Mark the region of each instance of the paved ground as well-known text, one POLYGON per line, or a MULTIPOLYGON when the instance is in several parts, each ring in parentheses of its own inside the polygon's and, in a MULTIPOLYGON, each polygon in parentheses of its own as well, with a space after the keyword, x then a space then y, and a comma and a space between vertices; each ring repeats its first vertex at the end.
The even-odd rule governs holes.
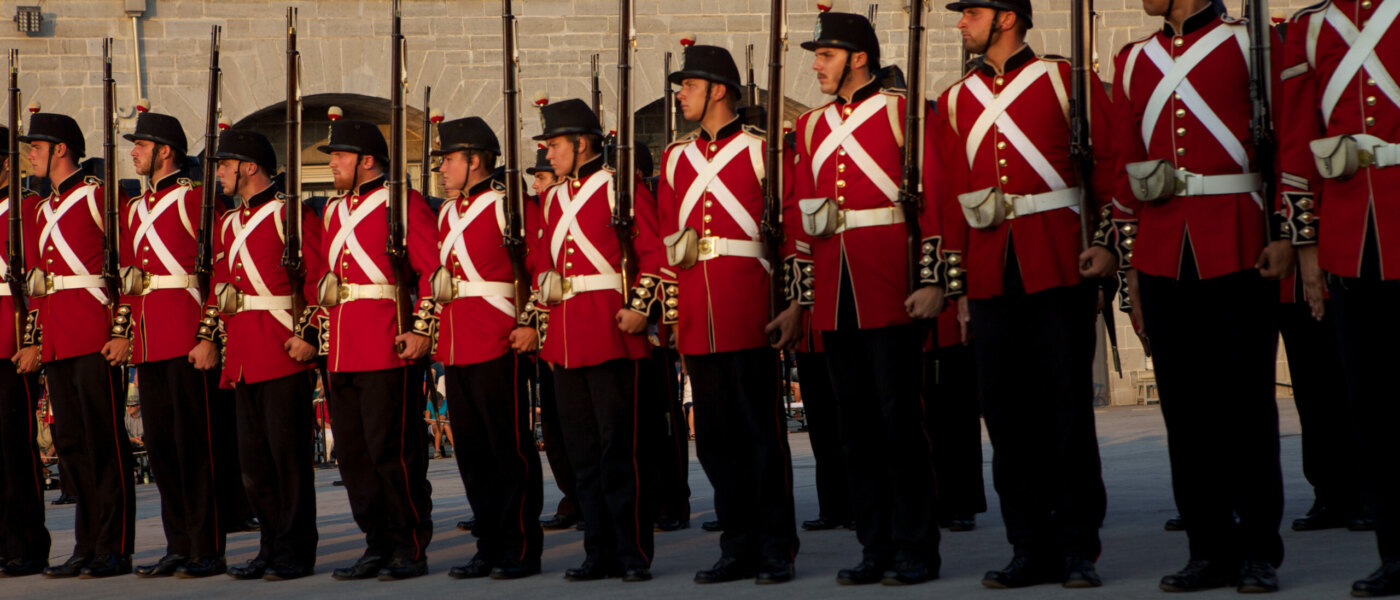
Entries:
MULTIPOLYGON (((333 487, 336 471, 319 471, 317 477, 320 542, 317 576, 288 583, 239 582, 223 577, 204 580, 146 580, 130 577, 91 581, 26 579, 0 581, 0 598, 220 598, 255 595, 262 597, 432 597, 470 593, 473 597, 532 598, 567 594, 569 598, 660 597, 670 599, 727 597, 1032 598, 1162 598, 1155 584, 1162 575, 1183 566, 1186 556, 1185 534, 1162 531, 1162 521, 1174 514, 1161 413, 1154 407, 1122 407, 1097 410, 1103 466, 1109 497, 1099 569, 1106 582, 1102 589, 1073 591, 1051 585, 1012 591, 985 590, 978 581, 986 570, 1001 567, 1010 556, 990 479, 990 447, 985 445, 990 512, 980 516, 977 531, 944 535, 942 580, 910 588, 842 587, 833 583, 836 570, 855 564, 860 554, 852 531, 803 533, 797 580, 784 586, 761 587, 745 582, 700 587, 690 581, 695 570, 710 565, 718 555, 717 535, 701 531, 699 522, 713 518, 711 491, 696 461, 691 464, 694 515, 691 529, 658 535, 653 582, 627 585, 615 580, 587 583, 564 583, 561 572, 583 560, 580 532, 547 532, 542 575, 518 581, 456 581, 445 576, 449 566, 464 563, 474 551, 471 536, 452 527, 469 512, 452 461, 432 461, 429 474, 434 486, 436 536, 430 548, 430 576, 407 582, 337 582, 328 572, 355 559, 362 553, 362 539, 349 514, 343 488, 333 487)), ((1277 598, 1344 598, 1353 579, 1364 576, 1377 565, 1373 535, 1339 530, 1299 533, 1287 529, 1287 523, 1307 510, 1312 494, 1302 476, 1297 418, 1290 399, 1281 401, 1283 461, 1287 492, 1284 537, 1289 557, 1281 570, 1282 591, 1277 598)), ((138 487, 137 562, 152 562, 164 553, 155 486, 138 487)), ((813 462, 806 434, 792 435, 798 518, 816 516, 813 462)), ((72 545, 72 508, 50 506, 47 519, 55 535, 53 561, 64 560, 72 545)), ((256 533, 232 535, 228 553, 231 562, 247 560, 256 552, 256 533)), ((546 480, 546 507, 552 508, 560 493, 546 480)), ((1234 597, 1230 589, 1199 593, 1192 598, 1234 597)))

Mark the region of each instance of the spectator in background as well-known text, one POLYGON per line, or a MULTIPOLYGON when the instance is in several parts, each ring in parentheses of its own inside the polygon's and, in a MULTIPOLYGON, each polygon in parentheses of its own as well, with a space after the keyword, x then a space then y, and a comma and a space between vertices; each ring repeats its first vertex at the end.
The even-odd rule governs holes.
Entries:
POLYGON ((140 399, 134 390, 134 384, 132 384, 132 390, 126 402, 127 412, 125 419, 126 429, 128 437, 134 449, 140 449, 144 447, 143 437, 144 435, 144 430, 142 422, 140 399))

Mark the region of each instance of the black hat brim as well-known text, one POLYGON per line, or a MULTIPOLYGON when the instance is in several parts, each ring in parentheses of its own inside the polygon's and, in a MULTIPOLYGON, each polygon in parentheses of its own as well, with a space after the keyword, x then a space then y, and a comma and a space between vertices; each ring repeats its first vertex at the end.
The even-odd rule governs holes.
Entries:
POLYGON ((945 7, 948 11, 960 12, 968 8, 988 8, 996 10, 1001 10, 1015 13, 1026 21, 1027 25, 1033 26, 1033 21, 1030 15, 1025 13, 1020 9, 1004 3, 993 0, 973 0, 948 3, 945 7))
POLYGON ((274 167, 248 155, 230 152, 216 152, 212 157, 214 161, 225 160, 235 160, 254 163, 270 173, 274 167))
POLYGON ((387 155, 379 155, 374 153, 366 152, 361 148, 353 146, 337 144, 325 144, 317 147, 317 150, 329 156, 332 152, 346 152, 369 156, 373 156, 387 162, 388 158, 387 155))
POLYGON ((434 149, 430 151, 430 156, 444 156, 454 152, 472 150, 484 151, 489 152, 498 156, 501 154, 499 148, 475 144, 455 144, 446 148, 434 149))
POLYGON ((676 71, 669 74, 668 79, 669 83, 675 85, 679 85, 686 79, 700 79, 724 85, 737 94, 743 86, 736 81, 729 80, 718 76, 712 73, 699 71, 676 71))
POLYGON ((124 139, 134 142, 138 140, 143 140, 172 147, 177 150, 177 153, 182 154, 187 153, 187 148, 182 145, 174 143, 170 140, 156 136, 145 134, 131 133, 133 134, 122 134, 124 139))
POLYGON ((541 141, 556 137, 568 135, 586 135, 590 134, 599 136, 603 136, 602 130, 598 129, 583 127, 565 127, 548 131, 532 137, 532 140, 541 141))
POLYGON ((533 166, 525 169, 525 172, 530 175, 532 175, 543 172, 548 172, 553 173, 552 167, 539 167, 533 166))
POLYGON ((853 44, 846 42, 831 40, 810 40, 801 43, 802 48, 809 51, 815 51, 821 48, 835 48, 845 50, 852 52, 863 52, 867 51, 853 44))
POLYGON ((43 141, 55 144, 63 144, 68 145, 71 149, 75 151, 76 156, 80 158, 85 156, 85 151, 80 148, 76 148, 67 141, 54 136, 41 135, 22 135, 17 138, 19 142, 28 144, 37 141, 43 141))

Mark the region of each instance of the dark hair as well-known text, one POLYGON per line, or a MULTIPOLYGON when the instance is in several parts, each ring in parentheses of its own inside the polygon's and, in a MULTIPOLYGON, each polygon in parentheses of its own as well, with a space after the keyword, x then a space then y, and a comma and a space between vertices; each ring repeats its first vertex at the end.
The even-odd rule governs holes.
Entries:
POLYGON ((603 150, 602 145, 602 137, 595 134, 568 134, 567 137, 571 144, 576 144, 581 139, 588 140, 588 146, 592 151, 601 154, 603 150))
POLYGON ((496 154, 485 150, 475 149, 467 149, 463 150, 465 157, 469 164, 472 157, 479 157, 482 163, 484 169, 488 172, 494 170, 498 158, 496 154))

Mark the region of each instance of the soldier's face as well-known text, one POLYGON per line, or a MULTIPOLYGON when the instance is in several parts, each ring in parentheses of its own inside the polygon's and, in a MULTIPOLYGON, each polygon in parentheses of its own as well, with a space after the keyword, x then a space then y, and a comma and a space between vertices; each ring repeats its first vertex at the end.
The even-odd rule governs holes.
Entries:
POLYGON ((357 165, 357 155, 350 152, 332 151, 329 163, 333 176, 334 186, 340 190, 349 190, 354 183, 357 165))
POLYGON ((992 34, 991 29, 996 11, 983 7, 972 7, 962 10, 962 16, 958 22, 957 27, 961 35, 964 49, 973 54, 984 54, 990 45, 992 34))
POLYGON ((819 85, 823 94, 831 95, 836 94, 845 68, 848 52, 842 49, 832 48, 818 48, 814 54, 813 69, 817 74, 819 85))
POLYGON ((557 136, 546 140, 546 157, 557 177, 562 178, 570 174, 575 163, 574 159, 575 147, 566 136, 557 136))
POLYGON ((1144 11, 1151 16, 1167 16, 1168 10, 1172 4, 1170 0, 1142 0, 1144 11))
POLYGON ((236 184, 237 176, 237 170, 240 162, 233 159, 221 159, 217 161, 215 174, 223 194, 232 196, 237 194, 236 184))
POLYGON ((557 180, 554 173, 544 172, 536 172, 533 176, 533 180, 531 184, 533 193, 537 196, 543 193, 545 189, 554 184, 557 180))
POLYGON ((443 179, 445 189, 461 190, 465 188, 469 166, 469 160, 465 151, 459 151, 444 155, 440 169, 443 179))
POLYGON ((682 113, 686 120, 693 121, 699 120, 709 99, 706 91, 712 86, 707 86, 707 81, 696 78, 690 78, 682 81, 676 96, 681 108, 682 113))
POLYGON ((137 172, 141 176, 151 176, 153 173, 154 143, 147 140, 137 140, 130 154, 137 172))
POLYGON ((27 156, 34 170, 34 174, 39 177, 48 177, 49 155, 52 150, 52 146, 51 142, 35 140, 29 144, 29 148, 27 156))

